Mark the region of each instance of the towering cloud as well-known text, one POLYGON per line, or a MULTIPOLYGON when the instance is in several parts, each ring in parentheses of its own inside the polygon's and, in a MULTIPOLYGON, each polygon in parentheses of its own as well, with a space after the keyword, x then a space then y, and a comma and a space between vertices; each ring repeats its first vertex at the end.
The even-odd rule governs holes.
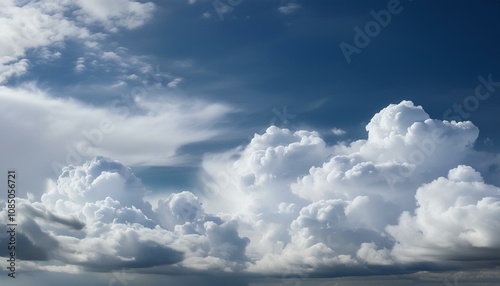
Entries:
MULTIPOLYGON (((387 107, 374 116, 366 127, 368 139, 328 146, 318 132, 269 127, 264 134, 256 134, 248 144, 221 154, 206 155, 203 165, 201 192, 193 190, 170 194, 159 200, 155 208, 144 198, 147 192, 139 179, 121 163, 100 156, 80 166, 65 167, 57 182, 43 194, 40 201, 24 199, 19 203, 21 232, 25 245, 38 255, 24 256, 29 260, 43 260, 50 263, 58 261, 84 269, 148 268, 159 273, 212 271, 285 276, 291 273, 340 275, 353 272, 368 273, 382 268, 395 271, 428 263, 438 265, 453 261, 455 266, 464 268, 476 265, 493 265, 498 262, 500 247, 497 231, 500 226, 500 193, 495 166, 500 163, 495 155, 475 151, 473 147, 479 131, 471 122, 451 122, 431 119, 422 107, 404 101, 387 107)), ((6 217, 4 207, 1 219, 6 217)))
MULTIPOLYGON (((205 182, 219 191, 220 196, 206 201, 207 206, 217 208, 221 199, 236 207, 229 210, 237 213, 250 227, 241 231, 252 239, 249 248, 262 256, 250 268, 259 271, 284 271, 275 261, 308 272, 339 264, 360 267, 364 265, 393 265, 420 262, 442 262, 459 257, 460 252, 471 259, 478 259, 487 251, 498 248, 498 239, 493 239, 486 226, 496 227, 500 219, 494 209, 498 203, 498 190, 492 183, 496 183, 498 159, 494 155, 475 151, 473 145, 479 134, 478 128, 468 121, 460 122, 431 119, 421 106, 415 106, 410 100, 388 106, 375 115, 367 125, 368 139, 327 146, 316 132, 292 131, 270 127, 263 135, 256 135, 246 147, 226 153, 207 157, 205 169, 213 180, 205 182), (434 198, 435 194, 429 188, 448 194, 445 207, 437 208, 423 197, 434 198), (447 241, 448 245, 431 243, 440 230, 445 232, 448 228, 455 229, 448 236, 465 237, 455 243, 444 236, 439 239, 447 241), (466 209, 472 225, 452 226, 460 223, 459 214, 466 215, 466 209), (429 187, 442 181, 447 176, 454 182, 433 188, 429 187), (488 178, 488 185, 474 168, 481 169, 488 178), (489 194, 476 191, 479 185, 489 190, 489 194), (458 188, 454 184, 463 185, 463 193, 458 193, 458 188), (467 192, 473 193, 469 199, 461 198, 467 192), (474 224, 480 220, 484 227, 474 224)), ((216 193, 211 189, 210 198, 216 193)))

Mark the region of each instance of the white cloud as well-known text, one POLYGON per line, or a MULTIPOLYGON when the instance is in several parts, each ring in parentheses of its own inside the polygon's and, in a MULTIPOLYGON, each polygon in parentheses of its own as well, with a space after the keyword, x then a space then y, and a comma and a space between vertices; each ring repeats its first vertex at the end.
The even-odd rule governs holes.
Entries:
POLYGON ((335 128, 335 127, 331 129, 332 133, 337 136, 341 136, 346 134, 346 131, 340 128, 335 128))
POLYGON ((79 73, 84 71, 86 69, 85 62, 85 58, 81 57, 79 57, 76 62, 75 69, 75 71, 79 73))
MULTIPOLYGON (((418 269, 418 265, 445 265, 450 261, 481 261, 495 266, 500 244, 497 233, 500 226, 500 189, 498 185, 498 172, 488 166, 500 163, 495 155, 474 151, 473 144, 479 130, 470 122, 452 122, 430 119, 423 109, 407 100, 385 108, 375 115, 367 126, 368 139, 328 146, 316 132, 301 130, 294 132, 272 126, 263 134, 255 134, 249 144, 220 154, 206 155, 203 164, 202 191, 172 193, 161 198, 154 209, 145 199, 147 191, 129 169, 117 162, 100 157, 80 165, 65 167, 56 184, 50 183, 39 201, 35 196, 20 200, 19 207, 26 216, 21 219, 21 235, 25 237, 32 256, 52 261, 56 260, 85 269, 99 269, 156 267, 146 270, 153 273, 234 272, 239 274, 284 275, 291 272, 298 275, 319 274, 340 275, 354 272, 362 274, 381 269, 418 269), (418 162, 415 153, 422 157, 418 162)), ((14 98, 24 103, 26 114, 33 114, 49 133, 51 139, 60 132, 67 137, 64 121, 54 123, 40 111, 40 106, 49 105, 51 110, 65 110, 73 115, 88 114, 80 103, 51 100, 40 92, 37 96, 29 97, 18 92, 14 98)), ((151 141, 152 133, 145 127, 168 122, 183 125, 175 117, 186 118, 174 112, 163 122, 161 115, 173 106, 155 101, 143 101, 137 103, 149 116, 132 116, 124 119, 132 130, 151 141)), ((128 146, 125 139, 114 134, 120 140, 111 142, 114 151, 130 160, 134 149, 120 149, 115 146, 128 146)), ((45 144, 36 129, 29 129, 30 138, 34 136, 41 147, 45 144)), ((199 108, 201 113, 218 113, 218 106, 199 108)), ((6 108, 1 114, 12 117, 14 108, 6 108)), ((25 119, 16 128, 30 125, 30 120, 25 119)), ((471 264, 456 262, 454 266, 466 268, 471 264)), ((92 115, 113 114, 99 109, 92 115)), ((58 118, 66 118, 64 113, 57 113, 58 118)), ((113 150, 105 144, 101 150, 113 150)))
POLYGON ((174 79, 167 84, 168 87, 171 88, 176 88, 183 80, 184 79, 178 77, 174 79))
POLYGON ((15 76, 19 76, 27 72, 29 65, 29 61, 26 59, 19 59, 21 60, 10 62, 6 61, 4 62, 0 62, 0 84, 7 81, 8 78, 15 76))
POLYGON ((46 62, 58 59, 62 56, 62 53, 59 51, 55 52, 46 47, 42 47, 44 48, 40 48, 37 54, 37 57, 39 57, 41 62, 46 62))
MULTIPOLYGON (((375 115, 367 126, 368 139, 327 146, 316 132, 298 131, 293 133, 288 130, 271 127, 262 135, 255 135, 249 144, 223 154, 207 156, 203 166, 207 174, 204 205, 211 211, 220 210, 237 215, 243 222, 240 232, 251 239, 247 250, 257 261, 248 268, 257 272, 267 271, 276 273, 292 270, 307 272, 322 269, 335 269, 335 265, 348 265, 362 271, 363 265, 392 266, 400 263, 429 261, 444 262, 453 255, 425 257, 426 253, 432 254, 438 246, 426 248, 435 236, 431 236, 425 241, 413 239, 421 230, 418 223, 422 221, 421 217, 410 218, 409 214, 422 199, 418 196, 426 184, 449 173, 449 180, 469 181, 471 185, 483 184, 481 174, 468 167, 455 167, 461 164, 471 164, 481 169, 490 181, 497 181, 498 172, 488 167, 499 163, 494 155, 475 151, 472 146, 478 135, 478 128, 470 122, 452 122, 430 119, 423 109, 408 100, 385 108, 375 115), (415 247, 421 248, 417 253, 415 247)), ((462 234, 477 243, 467 251, 470 258, 477 246, 498 248, 499 239, 494 239, 492 230, 500 221, 495 209, 497 201, 485 198, 494 194, 496 187, 490 186, 491 194, 479 191, 464 209, 477 205, 470 215, 470 234, 462 234), (475 217, 480 217, 480 212, 489 228, 474 229, 475 217)), ((452 185, 444 185, 439 188, 451 196, 450 206, 457 205, 455 199, 462 202, 452 185)), ((425 224, 437 231, 461 222, 457 217, 455 222, 444 220, 445 227, 432 220, 425 224)), ((437 219, 447 208, 430 207, 437 219)), ((462 227, 449 234, 457 236, 468 227, 462 227)), ((444 254, 448 248, 439 248, 444 254)), ((462 207, 456 214, 465 212, 462 207)), ((463 245, 465 239, 455 245, 463 245)), ((484 254, 479 251, 476 258, 484 254)))
POLYGON ((167 165, 180 160, 175 153, 180 146, 213 138, 221 132, 211 126, 232 110, 229 106, 214 103, 210 104, 201 101, 180 99, 171 96, 167 99, 151 95, 146 98, 130 98, 118 99, 108 105, 98 108, 70 99, 56 99, 32 85, 18 88, 0 87, 0 130, 16 139, 3 146, 13 149, 5 155, 4 162, 32 175, 31 181, 26 183, 24 190, 39 194, 45 182, 44 178, 58 176, 52 169, 70 164, 78 165, 97 155, 104 155, 119 159, 129 165, 167 165))
MULTIPOLYGON (((53 1, 27 1, 22 2, 10 0, 1 2, 0 28, 2 32, 0 36, 1 45, 0 52, 0 83, 5 83, 11 76, 19 76, 25 73, 29 67, 25 52, 30 49, 41 49, 40 57, 45 60, 50 59, 44 51, 49 47, 61 47, 66 40, 71 39, 84 42, 87 46, 95 48, 99 46, 98 41, 103 39, 104 33, 90 31, 95 28, 94 24, 102 25, 107 31, 116 32, 121 28, 134 29, 142 25, 151 17, 154 7, 153 3, 143 3, 126 0, 98 1, 61 0, 53 1), (76 15, 76 17, 68 17, 68 15, 76 15)), ((57 50, 52 53, 57 55, 57 50)))
POLYGON ((331 150, 316 132, 302 131, 292 132, 286 129, 270 126, 263 135, 256 134, 249 144, 245 149, 233 151, 223 154, 207 155, 203 166, 208 175, 215 180, 205 182, 208 187, 225 194, 223 198, 206 202, 207 209, 212 210, 229 209, 242 211, 252 208, 262 209, 268 212, 276 210, 281 202, 294 203, 297 197, 289 193, 289 184, 297 178, 306 174, 311 166, 320 166, 331 150), (273 193, 269 194, 268 189, 273 189, 273 193), (238 160, 231 159, 239 156, 238 160), (247 199, 241 199, 243 195, 247 199))
MULTIPOLYGON (((86 269, 103 271, 124 268, 141 268, 173 264, 190 269, 228 271, 235 270, 245 264, 248 259, 244 253, 249 239, 239 236, 237 222, 206 214, 197 198, 189 192, 173 194, 160 202, 158 208, 153 210, 150 204, 143 200, 145 191, 139 179, 134 176, 129 169, 117 162, 100 157, 79 166, 70 166, 64 169, 55 186, 48 190, 41 198, 41 202, 30 202, 24 199, 18 199, 18 208, 20 215, 18 219, 19 229, 18 236, 24 236, 33 249, 40 248, 44 250, 47 258, 86 269)), ((4 207, 1 214, 7 214, 4 207)), ((4 215, 1 222, 6 224, 4 215)), ((6 236, 1 236, 0 241, 4 240, 6 236)), ((26 260, 38 260, 34 257, 26 260)))
MULTIPOLYGON (((423 109, 406 100, 397 105, 390 105, 374 116, 366 127, 368 134, 368 140, 358 140, 349 145, 341 143, 329 161, 324 163, 322 167, 311 168, 308 175, 298 180, 296 184, 292 185, 292 190, 301 197, 311 200, 315 200, 331 195, 348 199, 364 194, 364 188, 370 188, 372 193, 376 193, 390 201, 395 197, 391 190, 395 187, 407 190, 415 189, 430 176, 443 174, 465 159, 473 152, 471 143, 475 141, 479 131, 471 122, 450 122, 430 119, 423 109), (356 186, 358 190, 351 190, 356 186)), ((404 203, 413 203, 409 201, 404 203)))
POLYGON ((299 4, 291 2, 290 2, 285 5, 278 8, 278 11, 283 14, 291 14, 300 9, 301 8, 302 8, 299 4))
POLYGON ((88 25, 89 24, 97 23, 102 25, 107 29, 113 32, 117 31, 121 28, 134 29, 141 26, 150 18, 155 6, 152 2, 143 3, 135 1, 125 0, 99 1, 100 0, 77 0, 73 2, 82 9, 75 12, 78 20, 88 25))
POLYGON ((399 242, 392 251, 392 255, 401 261, 461 259, 465 258, 472 259, 486 259, 489 255, 480 249, 493 249, 498 250, 500 246, 500 241, 497 234, 500 226, 500 188, 484 183, 483 179, 479 173, 469 166, 461 165, 449 171, 447 178, 441 177, 419 188, 415 196, 418 207, 415 210, 415 216, 406 211, 400 216, 398 225, 388 226, 388 232, 399 242))
POLYGON ((103 52, 101 56, 101 59, 107 61, 121 61, 122 58, 117 54, 114 52, 109 51, 107 52, 103 52))

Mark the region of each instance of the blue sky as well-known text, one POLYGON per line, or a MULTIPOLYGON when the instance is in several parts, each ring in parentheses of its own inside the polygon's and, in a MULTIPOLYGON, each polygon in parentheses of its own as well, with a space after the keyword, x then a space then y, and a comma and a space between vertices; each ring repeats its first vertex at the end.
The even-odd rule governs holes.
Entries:
MULTIPOLYGON (((495 81, 499 63, 494 54, 500 43, 494 33, 500 24, 495 16, 499 8, 495 1, 478 4, 468 1, 430 3, 414 2, 401 2, 402 12, 393 16, 388 26, 381 31, 360 54, 352 54, 352 62, 348 64, 339 47, 340 42, 353 44, 354 26, 362 27, 373 19, 369 11, 378 11, 386 7, 388 2, 358 1, 354 4, 347 1, 316 1, 302 4, 291 14, 282 14, 275 10, 285 3, 278 1, 245 1, 234 7, 220 19, 211 1, 200 1, 188 6, 185 1, 164 1, 156 4, 150 20, 138 29, 109 35, 103 45, 103 51, 116 52, 117 46, 128 49, 127 55, 147 56, 146 65, 158 65, 157 71, 184 79, 174 93, 230 103, 243 110, 233 116, 241 125, 257 131, 267 125, 274 115, 271 110, 287 107, 289 112, 299 116, 295 123, 327 129, 333 124, 362 134, 370 115, 388 104, 410 99, 426 108, 433 118, 443 118, 443 113, 457 103, 461 103, 466 96, 474 94, 478 76, 492 74, 495 81), (209 13, 211 17, 204 19, 203 13, 209 13)), ((105 68, 90 69, 80 73, 74 73, 74 62, 88 51, 77 43, 69 42, 60 59, 45 64, 35 65, 23 77, 12 82, 34 80, 54 90, 57 95, 65 96, 81 85, 94 87, 76 91, 78 98, 92 103, 101 101, 103 97, 130 91, 130 86, 111 92, 105 89, 113 84, 121 73, 110 64, 105 68)), ((494 125, 490 124, 498 97, 492 97, 468 118, 482 126, 481 137, 495 139, 494 125)), ((163 96, 168 96, 169 90, 162 90, 163 96)))
MULTIPOLYGON (((293 282, 260 279, 296 275, 304 285, 322 285, 327 278, 340 285, 372 283, 436 283, 444 286, 451 276, 464 285, 498 282, 498 238, 500 187, 499 135, 500 79, 499 1, 428 1, 180 0, 158 1, 108 0, 7 1, 0 4, 0 71, 0 130, 7 139, 1 152, 3 173, 12 168, 19 172, 18 193, 20 257, 19 276, 43 277, 47 281, 65 281, 74 274, 107 286, 113 271, 128 271, 145 285, 155 285, 159 279, 178 279, 189 286, 207 275, 222 283, 235 274, 243 285, 293 282), (489 274, 480 282, 479 269, 489 274), (383 274, 382 278, 361 276, 383 274)), ((2 229, 6 226, 5 215, 0 220, 2 229)), ((2 245, 8 237, 0 235, 2 245)))

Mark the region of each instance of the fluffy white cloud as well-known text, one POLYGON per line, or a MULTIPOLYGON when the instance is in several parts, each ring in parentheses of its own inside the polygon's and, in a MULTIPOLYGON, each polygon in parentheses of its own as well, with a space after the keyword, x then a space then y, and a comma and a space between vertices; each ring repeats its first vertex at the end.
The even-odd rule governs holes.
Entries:
POLYGON ((470 122, 450 122, 431 119, 420 106, 414 106, 412 102, 404 101, 399 104, 391 104, 375 115, 367 125, 368 139, 356 141, 348 145, 338 145, 330 160, 319 167, 310 168, 308 175, 302 178, 291 187, 295 194, 309 200, 317 200, 328 196, 340 197, 351 200, 357 196, 365 194, 369 188, 369 193, 379 195, 387 200, 399 203, 412 204, 413 199, 405 194, 415 190, 421 183, 440 175, 446 174, 449 169, 464 161, 473 152, 472 143, 476 140, 479 130, 470 122), (402 196, 412 200, 405 202, 400 200, 402 196))
MULTIPOLYGON (((31 254, 23 257, 28 260, 46 260, 41 269, 55 260, 84 269, 153 268, 147 271, 165 273, 199 271, 234 272, 251 274, 296 275, 321 274, 370 273, 379 269, 417 269, 421 264, 437 265, 451 261, 480 261, 486 265, 495 265, 500 247, 497 231, 500 226, 500 190, 497 184, 498 170, 489 167, 499 163, 496 155, 474 151, 473 145, 479 130, 470 122, 452 122, 430 119, 424 109, 406 101, 385 108, 375 115, 367 126, 368 139, 328 146, 317 132, 301 130, 295 132, 275 127, 268 128, 264 134, 255 134, 249 144, 224 153, 207 155, 203 161, 202 191, 172 193, 161 198, 154 209, 144 198, 147 192, 136 177, 122 164, 99 157, 82 165, 65 167, 57 182, 49 186, 39 202, 35 197, 20 200, 19 207, 25 215, 21 220, 21 237, 31 254)), ((153 112, 157 103, 147 102, 140 106, 153 112)), ((459 267, 469 267, 466 262, 453 264, 459 267)), ((1 220, 6 218, 4 208, 1 220)))
MULTIPOLYGON (((154 211, 149 203, 143 200, 145 192, 139 179, 120 163, 99 157, 80 166, 69 166, 64 169, 56 184, 43 195, 40 202, 23 199, 18 200, 19 225, 20 249, 31 250, 31 257, 25 254, 21 259, 58 261, 92 270, 110 270, 124 267, 131 268, 142 268, 174 264, 178 267, 201 270, 233 271, 242 267, 248 260, 244 252, 249 240, 238 235, 238 224, 235 220, 225 219, 205 213, 197 197, 188 192, 173 194, 159 202, 159 206, 154 211)), ((1 241, 5 242, 6 207, 2 211, 3 233, 0 237, 1 241)))
POLYGON ((400 217, 398 225, 388 226, 387 230, 399 243, 392 249, 392 254, 401 261, 414 260, 416 256, 423 260, 448 259, 492 259, 486 250, 500 249, 500 241, 498 237, 498 229, 500 225, 500 188, 484 183, 482 176, 472 168, 468 166, 461 165, 449 171, 448 176, 438 178, 418 189, 415 196, 417 205, 414 215, 406 211, 400 217))
MULTIPOLYGON (((391 265, 408 262, 443 261, 453 256, 434 256, 430 260, 423 254, 434 251, 427 242, 415 242, 414 238, 420 231, 421 217, 410 218, 417 202, 422 209, 420 193, 422 186, 449 173, 449 180, 467 181, 476 185, 483 177, 469 167, 456 166, 465 164, 480 168, 491 181, 496 181, 498 160, 494 155, 475 151, 472 146, 480 131, 470 122, 451 122, 431 119, 423 108, 407 101, 387 106, 374 116, 366 127, 369 139, 327 146, 316 132, 300 131, 293 132, 271 126, 263 135, 255 135, 248 145, 223 154, 207 156, 204 167, 209 179, 205 180, 205 203, 210 210, 222 210, 237 215, 242 222, 241 233, 251 239, 247 250, 256 262, 249 267, 252 271, 286 271, 291 268, 307 272, 313 269, 324 269, 338 264, 360 267, 364 265, 391 265), (412 241, 421 247, 421 252, 415 252, 412 241)), ((486 193, 477 192, 474 202, 482 206, 470 218, 473 226, 473 218, 483 213, 485 224, 493 227, 499 223, 499 216, 491 209, 496 203, 485 197, 486 193)), ((498 248, 498 240, 492 239, 492 233, 472 229, 470 233, 461 236, 475 236, 475 247, 498 248)), ((437 231, 459 222, 458 217, 449 222, 445 216, 442 222, 446 227, 430 221, 426 224, 437 231)), ((455 200, 463 201, 451 190, 449 204, 456 205, 455 200)), ((433 207, 436 218, 447 209, 433 207)), ((456 188, 452 185, 441 186, 442 191, 456 188)), ((452 232, 450 236, 457 235, 461 232, 452 232)), ((433 235, 424 241, 432 241, 433 235)), ((448 253, 444 247, 441 252, 448 253)))

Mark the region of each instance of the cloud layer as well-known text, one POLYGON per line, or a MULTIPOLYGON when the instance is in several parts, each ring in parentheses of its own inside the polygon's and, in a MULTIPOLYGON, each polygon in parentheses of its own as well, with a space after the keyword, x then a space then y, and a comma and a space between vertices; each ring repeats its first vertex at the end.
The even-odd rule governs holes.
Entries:
MULTIPOLYGON (((65 167, 57 182, 51 183, 39 201, 33 197, 19 200, 20 234, 24 242, 23 248, 32 250, 33 256, 24 256, 26 260, 40 260, 39 267, 62 262, 83 269, 104 271, 124 267, 161 273, 175 273, 211 272, 285 276, 291 273, 306 275, 341 275, 351 273, 374 273, 381 269, 397 272, 407 269, 419 269, 419 265, 438 266, 454 262, 454 267, 464 268, 497 264, 500 247, 497 231, 500 226, 500 189, 498 185, 498 159, 495 155, 475 151, 473 146, 480 130, 470 122, 451 122, 431 119, 422 107, 405 101, 388 106, 375 115, 367 125, 368 139, 327 145, 318 132, 304 130, 292 131, 271 126, 262 134, 256 134, 248 144, 224 153, 207 155, 204 160, 200 188, 167 195, 154 206, 144 199, 148 192, 134 174, 121 163, 100 156, 83 164, 65 167)), ((0 219, 7 218, 4 208, 0 219)))

